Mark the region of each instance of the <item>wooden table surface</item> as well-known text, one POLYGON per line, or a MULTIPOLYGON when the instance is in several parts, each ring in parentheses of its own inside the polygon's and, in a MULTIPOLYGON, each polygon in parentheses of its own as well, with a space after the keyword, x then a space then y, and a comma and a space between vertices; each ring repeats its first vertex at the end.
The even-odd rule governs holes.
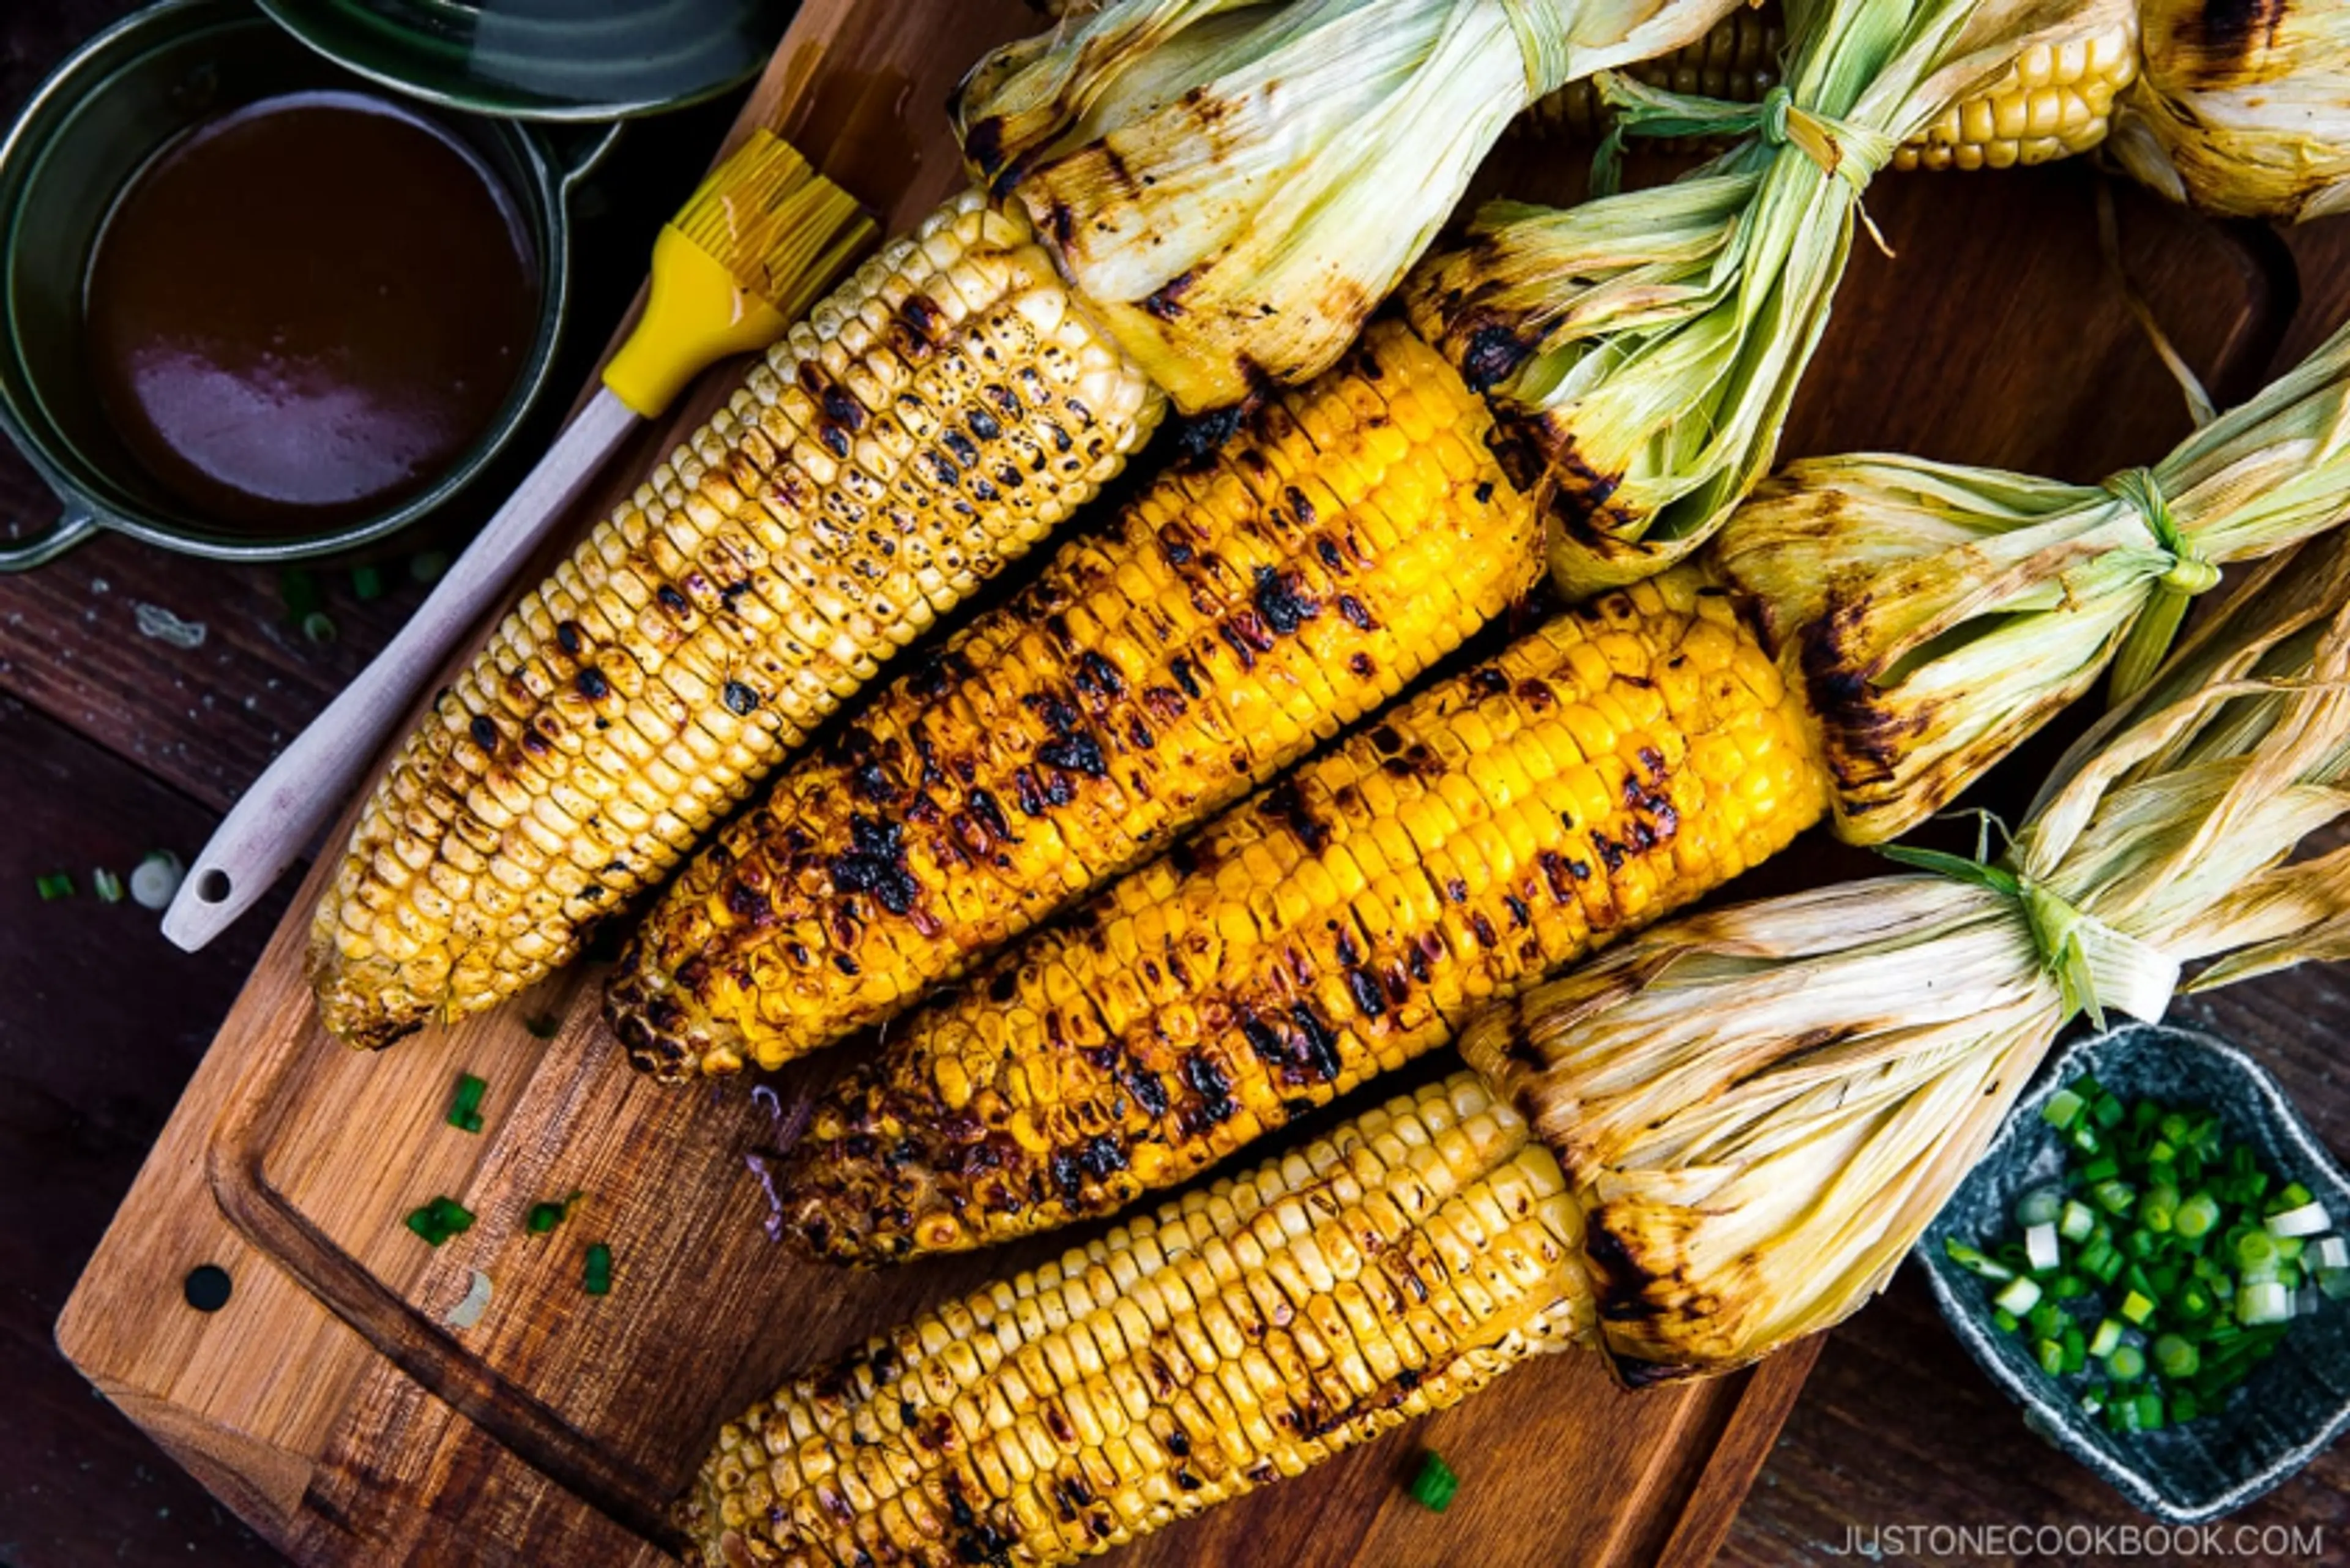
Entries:
MULTIPOLYGON (((269 1563, 279 1559, 88 1389, 52 1346, 51 1324, 284 904, 282 892, 201 956, 177 953, 136 905, 104 906, 88 894, 90 867, 127 869, 151 847, 192 857, 222 809, 392 631, 422 591, 390 560, 386 598, 360 605, 341 569, 315 572, 341 635, 331 647, 313 646, 286 622, 278 572, 198 564, 110 538, 0 586, 0 1568, 269 1563), (183 650, 136 630, 142 603, 206 627, 202 646, 183 650), (43 905, 34 879, 57 868, 75 875, 80 897, 43 905)), ((2035 1440, 1946 1332, 1913 1270, 1834 1336, 1722 1552, 1725 1563, 1792 1566, 1858 1550, 1895 1562, 1950 1560, 1934 1541, 1871 1539, 1883 1527, 2047 1524, 2126 1527, 2144 1521, 2085 1471, 2035 1440)), ((572 384, 631 289, 652 228, 682 195, 729 112, 723 104, 639 130, 598 182, 581 234, 581 326, 557 384, 572 384)), ((2245 1043, 2272 1067, 2336 1153, 2350 1154, 2350 1087, 2334 1070, 2334 1043, 2350 1038, 2350 972, 2324 966, 2182 1006, 2173 1013, 2245 1043)), ((2233 1555, 2254 1562, 2350 1558, 2350 1447, 2231 1521, 2251 1529, 2233 1555)), ((129 5, 121 0, 10 0, 0 7, 0 119, 12 113, 53 61, 129 5)), ((2304 296, 2278 358, 2288 364, 2350 310, 2350 223, 2339 221, 2290 235, 2304 296)), ((26 465, 0 444, 0 531, 38 524, 53 504, 26 465)), ((2158 301, 2191 348, 2199 293, 2173 287, 2158 301)), ((1998 322, 1997 278, 1940 297, 1998 322)), ((1844 383, 1810 398, 1858 406, 1873 394, 1865 368, 1846 367, 1844 383)), ((1998 380, 1981 365, 1946 364, 1924 372, 1980 377, 1991 396, 1998 380)), ((2073 436, 2058 431, 2044 461, 2064 472, 2073 436)), ((2013 366, 2033 343, 1987 344, 2013 366)))

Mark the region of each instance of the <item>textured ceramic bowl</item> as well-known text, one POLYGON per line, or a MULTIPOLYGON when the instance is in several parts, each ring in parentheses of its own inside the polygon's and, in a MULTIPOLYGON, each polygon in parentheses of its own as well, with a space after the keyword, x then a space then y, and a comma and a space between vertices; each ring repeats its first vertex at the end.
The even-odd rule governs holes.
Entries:
POLYGON ((2025 1191, 2060 1180, 2065 1159, 2057 1136, 2040 1111, 2056 1087, 2085 1072, 2126 1100, 2144 1097, 2208 1107, 2220 1115, 2230 1140, 2250 1143, 2280 1180, 2300 1180, 2325 1206, 2338 1231, 2350 1224, 2350 1180, 2264 1070, 2236 1048, 2210 1035, 2164 1026, 2132 1025, 2082 1040, 2057 1054, 1921 1241, 1918 1251, 1948 1322, 1996 1382, 2026 1409, 2029 1423, 2148 1513, 2175 1523, 2200 1522, 2237 1510, 2283 1481, 2350 1426, 2350 1302, 2330 1302, 2315 1316, 2297 1322, 2278 1353, 2258 1366, 2220 1410, 2154 1433, 2118 1436, 2080 1412, 2060 1385, 2040 1370, 2021 1337, 1996 1330, 1984 1282, 1947 1260, 1944 1244, 1950 1236, 1986 1249, 2008 1235, 2014 1205, 2025 1191))

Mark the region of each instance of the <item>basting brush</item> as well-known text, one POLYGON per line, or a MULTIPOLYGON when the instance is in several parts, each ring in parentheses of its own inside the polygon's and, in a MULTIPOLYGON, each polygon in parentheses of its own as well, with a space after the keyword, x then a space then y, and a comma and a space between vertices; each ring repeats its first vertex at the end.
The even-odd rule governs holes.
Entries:
POLYGON ((780 138, 763 127, 707 176, 678 216, 661 229, 653 248, 649 295, 641 318, 602 371, 602 385, 510 498, 484 525, 404 628, 357 679, 287 747, 232 809, 198 857, 161 922, 165 936, 186 951, 202 949, 252 905, 318 834, 363 780, 393 726, 405 716, 416 692, 503 591, 514 573, 639 420, 659 416, 700 371, 726 356, 763 347, 782 337, 826 288, 874 243, 878 229, 855 202, 780 138))

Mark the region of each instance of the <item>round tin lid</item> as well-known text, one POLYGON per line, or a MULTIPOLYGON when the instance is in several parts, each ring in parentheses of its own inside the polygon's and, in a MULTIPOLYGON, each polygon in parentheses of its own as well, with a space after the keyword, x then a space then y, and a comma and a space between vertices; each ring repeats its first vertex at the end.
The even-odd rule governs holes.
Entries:
POLYGON ((256 0, 264 11, 304 43, 352 71, 396 90, 451 108, 522 119, 606 120, 679 108, 722 93, 761 69, 795 6, 795 0, 256 0))

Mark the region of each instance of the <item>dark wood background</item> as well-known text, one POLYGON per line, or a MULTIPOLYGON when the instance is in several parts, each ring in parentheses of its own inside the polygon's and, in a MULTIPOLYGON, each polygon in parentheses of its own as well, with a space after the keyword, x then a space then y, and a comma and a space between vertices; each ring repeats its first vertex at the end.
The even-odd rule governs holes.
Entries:
MULTIPOLYGON (((312 570, 341 632, 332 647, 314 647, 287 622, 279 573, 195 563, 107 538, 34 575, 0 580, 0 1568, 275 1563, 279 1560, 85 1386, 51 1345, 51 1323, 284 904, 282 893, 202 956, 178 954, 144 910, 89 897, 90 867, 126 870, 151 847, 192 856, 222 809, 389 635, 422 593, 404 574, 409 541, 386 561, 387 597, 360 605, 343 566, 312 570), (186 651, 138 634, 140 602, 206 625, 203 645, 186 651), (44 905, 34 878, 60 868, 76 876, 80 897, 44 905)), ((2116 308, 2094 260, 2087 173, 2070 168, 2009 176, 2010 192, 1948 194, 1886 183, 1870 201, 1903 260, 1861 251, 1836 325, 1791 431, 1789 452, 1822 449, 1813 432, 2089 479, 2116 464, 2150 460, 2185 427, 2174 408, 2150 406, 2144 348, 2080 327, 2116 308), (2017 419, 1971 421, 1967 439, 1999 450, 1957 450, 1915 412, 1929 389, 1953 383, 2017 419), (2072 418, 2049 421, 2050 386, 2079 389, 2072 418), (1861 281, 1898 265, 1908 293, 1861 281)), ((2086 1472, 2033 1438, 1944 1330, 1920 1281, 1906 1272, 1887 1296, 1835 1334, 1724 1550, 1725 1562, 1776 1565, 1820 1563, 1873 1527, 2007 1523, 2130 1524, 2141 1518, 2086 1472)), ((2242 245, 2131 199, 2123 213, 2149 292, 2190 357, 2246 386, 2272 363, 2289 363, 2350 311, 2350 225, 2338 221, 2288 235, 2304 296, 2277 352, 2244 324, 2286 307, 2241 266, 2242 245)), ((635 285, 651 231, 688 190, 732 108, 723 104, 635 130, 588 194, 580 234, 579 326, 558 384, 575 384, 635 285)), ((2178 1008, 2177 1014, 2248 1044, 2275 1069, 2334 1150, 2350 1152, 2350 1090, 2335 1071, 2336 1043, 2350 1036, 2350 986, 2337 969, 2315 969, 2178 1008)), ((0 119, 76 41, 130 7, 120 0, 6 0, 0 4, 0 119)), ((2337 1451, 2233 1522, 2324 1530, 2329 1559, 2350 1544, 2350 1452, 2337 1451)), ((14 452, 0 446, 0 531, 38 524, 54 504, 14 452)))

